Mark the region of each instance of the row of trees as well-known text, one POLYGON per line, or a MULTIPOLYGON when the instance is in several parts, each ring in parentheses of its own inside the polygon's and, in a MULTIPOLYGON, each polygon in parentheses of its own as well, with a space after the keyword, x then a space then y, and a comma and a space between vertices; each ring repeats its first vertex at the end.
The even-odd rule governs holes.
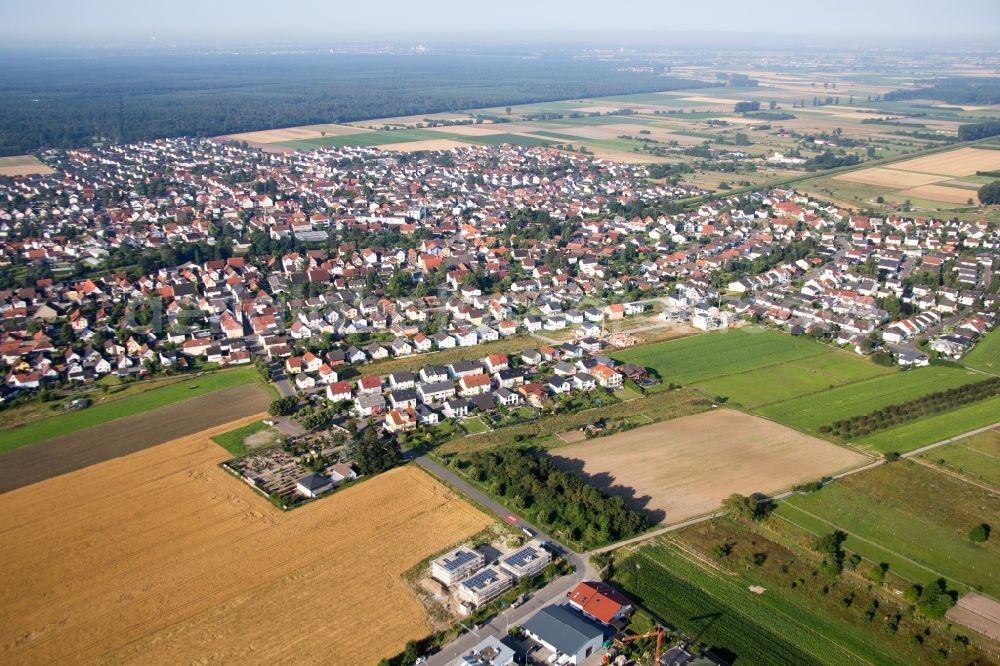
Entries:
POLYGON ((916 399, 902 403, 894 404, 860 415, 836 421, 829 425, 822 426, 819 431, 847 439, 864 436, 871 433, 891 428, 935 414, 951 410, 963 405, 981 401, 996 395, 1000 394, 1000 377, 992 377, 985 380, 946 390, 928 394, 916 399))
POLYGON ((550 459, 529 448, 508 448, 455 456, 450 463, 471 479, 485 486, 495 495, 508 501, 510 505, 544 526, 561 534, 589 549, 639 534, 649 526, 645 515, 629 508, 620 496, 609 497, 577 475, 558 469, 550 459))
POLYGON ((971 141, 990 137, 1000 135, 1000 121, 991 121, 982 123, 966 124, 960 125, 958 129, 958 137, 960 141, 971 141))

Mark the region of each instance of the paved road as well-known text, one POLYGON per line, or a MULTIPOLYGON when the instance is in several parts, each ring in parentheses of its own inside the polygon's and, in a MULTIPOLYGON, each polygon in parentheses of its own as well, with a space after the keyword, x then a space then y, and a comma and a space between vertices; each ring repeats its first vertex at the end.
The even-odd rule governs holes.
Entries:
MULTIPOLYGON (((508 608, 483 625, 467 631, 440 651, 428 658, 428 666, 448 666, 485 638, 492 635, 500 639, 507 635, 507 627, 522 624, 527 618, 541 607, 561 601, 577 582, 596 579, 598 574, 589 561, 592 555, 651 540, 663 534, 717 518, 723 513, 716 512, 662 528, 585 553, 578 554, 565 549, 567 558, 574 567, 574 574, 557 579, 541 590, 535 592, 530 601, 516 609, 508 608)), ((428 457, 409 454, 409 458, 433 475, 441 479, 505 520, 510 515, 510 511, 428 457)), ((998 422, 945 439, 906 453, 901 457, 910 458, 959 440, 1000 426, 998 422)), ((834 476, 835 480, 867 471, 885 463, 880 459, 863 466, 834 476)), ((551 537, 520 518, 514 524, 519 527, 526 526, 534 530, 539 538, 556 543, 551 537)), ((772 500, 784 499, 795 494, 791 491, 772 496, 772 500)))
MULTIPOLYGON (((576 554, 562 546, 567 559, 574 569, 573 574, 556 579, 544 588, 535 592, 527 602, 517 608, 507 608, 482 625, 468 630, 441 650, 428 658, 427 666, 448 666, 488 636, 504 638, 509 627, 519 625, 544 606, 561 601, 577 583, 595 578, 597 573, 589 563, 589 554, 576 554)), ((479 491, 447 469, 426 456, 409 455, 414 461, 424 469, 453 487, 509 523, 510 510, 479 491)), ((536 533, 537 538, 553 543, 558 544, 552 537, 519 518, 512 523, 517 527, 527 527, 536 533)))

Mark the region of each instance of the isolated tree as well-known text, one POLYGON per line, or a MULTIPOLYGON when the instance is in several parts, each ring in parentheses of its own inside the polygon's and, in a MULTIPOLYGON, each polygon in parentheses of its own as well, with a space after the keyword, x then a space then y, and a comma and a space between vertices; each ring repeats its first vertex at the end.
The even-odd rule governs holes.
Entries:
POLYGON ((991 529, 989 524, 984 523, 974 527, 969 533, 968 536, 971 542, 980 543, 987 541, 989 537, 991 529))
POLYGON ((737 519, 752 520, 758 518, 758 509, 757 502, 752 498, 736 493, 727 497, 723 502, 723 508, 730 517, 737 519))
POLYGON ((286 396, 272 401, 268 409, 268 413, 274 416, 286 416, 293 413, 298 405, 298 400, 293 396, 286 396))
POLYGON ((921 614, 927 617, 939 619, 955 604, 955 592, 948 590, 946 581, 942 578, 927 586, 920 595, 917 606, 921 614))
POLYGON ((813 550, 819 553, 823 556, 822 569, 831 576, 839 575, 843 568, 844 552, 841 546, 847 538, 847 534, 839 530, 834 531, 817 537, 813 545, 813 550))

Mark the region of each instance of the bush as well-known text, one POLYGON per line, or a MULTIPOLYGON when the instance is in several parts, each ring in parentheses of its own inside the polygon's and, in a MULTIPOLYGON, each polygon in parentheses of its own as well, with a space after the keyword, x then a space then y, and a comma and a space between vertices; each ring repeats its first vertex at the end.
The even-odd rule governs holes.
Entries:
POLYGON ((988 540, 990 533, 990 524, 983 523, 973 528, 969 533, 969 540, 975 543, 982 543, 988 540))

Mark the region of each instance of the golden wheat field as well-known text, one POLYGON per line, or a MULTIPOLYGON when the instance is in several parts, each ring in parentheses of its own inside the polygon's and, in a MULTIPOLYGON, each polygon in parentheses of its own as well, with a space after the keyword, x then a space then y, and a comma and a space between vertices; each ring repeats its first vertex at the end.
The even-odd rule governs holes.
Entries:
POLYGON ((32 155, 21 155, 17 156, 0 157, 0 176, 22 176, 38 174, 51 174, 54 170, 32 155))
POLYGON ((207 438, 258 418, 252 417, 0 495, 0 662, 14 664, 107 662, 112 663, 374 663, 401 650, 406 641, 427 635, 429 627, 425 611, 400 574, 430 555, 481 530, 491 520, 413 465, 396 469, 284 514, 217 465, 229 455, 207 438))

